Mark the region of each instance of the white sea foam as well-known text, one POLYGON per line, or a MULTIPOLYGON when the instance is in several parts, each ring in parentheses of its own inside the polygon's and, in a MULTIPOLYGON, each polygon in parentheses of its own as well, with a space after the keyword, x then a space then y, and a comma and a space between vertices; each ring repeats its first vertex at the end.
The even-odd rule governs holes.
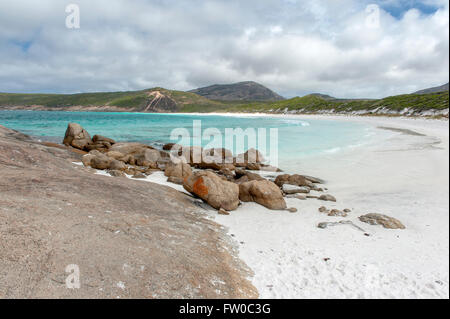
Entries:
POLYGON ((302 120, 292 119, 282 119, 281 122, 283 123, 295 125, 300 126, 310 126, 310 123, 302 120))

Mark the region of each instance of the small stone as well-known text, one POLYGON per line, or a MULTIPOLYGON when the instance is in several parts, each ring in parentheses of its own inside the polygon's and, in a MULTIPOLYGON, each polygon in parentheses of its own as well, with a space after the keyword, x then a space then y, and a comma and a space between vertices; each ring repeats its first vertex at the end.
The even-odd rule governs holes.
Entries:
POLYGON ((345 213, 350 213, 351 211, 351 210, 347 208, 343 210, 345 213))
POLYGON ((367 223, 371 225, 381 225, 385 228, 390 229, 405 229, 406 227, 398 220, 392 217, 385 215, 381 214, 371 213, 372 214, 367 214, 359 217, 360 221, 363 222, 367 223))
POLYGON ((223 215, 230 215, 230 212, 227 211, 221 208, 220 210, 219 208, 218 214, 223 215))
POLYGON ((284 184, 282 187, 283 192, 286 194, 294 194, 301 193, 305 194, 310 193, 310 188, 305 186, 297 186, 288 184, 284 184))
POLYGON ((317 199, 324 201, 331 201, 336 202, 336 198, 333 196, 328 194, 324 194, 322 195, 317 199))
POLYGON ((347 213, 344 212, 337 209, 332 209, 328 214, 328 216, 343 217, 347 217, 347 213))
POLYGON ((323 229, 327 228, 329 224, 328 222, 322 222, 320 223, 319 223, 317 227, 323 229))
POLYGON ((168 182, 180 185, 183 185, 184 179, 179 177, 171 176, 167 179, 168 182))
POLYGON ((322 206, 317 210, 322 213, 327 212, 327 208, 324 206, 322 206))
POLYGON ((296 213, 298 211, 297 208, 293 207, 289 208, 286 210, 289 211, 291 213, 296 213))
POLYGON ((126 177, 125 173, 123 171, 117 170, 108 170, 108 172, 111 176, 116 177, 126 177))
POLYGON ((147 177, 144 173, 140 172, 136 172, 132 177, 132 178, 139 179, 145 179, 147 177))

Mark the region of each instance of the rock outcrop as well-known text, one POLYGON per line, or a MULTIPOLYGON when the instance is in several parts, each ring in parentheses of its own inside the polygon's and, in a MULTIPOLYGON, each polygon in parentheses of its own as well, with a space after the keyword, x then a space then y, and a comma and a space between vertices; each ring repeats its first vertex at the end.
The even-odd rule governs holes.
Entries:
POLYGON ((303 176, 298 174, 291 175, 287 174, 283 174, 276 177, 275 182, 279 187, 281 187, 285 184, 293 185, 298 186, 306 186, 312 188, 314 187, 313 183, 303 176))
POLYGON ((0 298, 13 299, 48 298, 117 299, 173 298, 177 299, 258 298, 258 292, 247 279, 252 272, 238 259, 221 226, 199 214, 194 213, 199 209, 192 198, 169 187, 120 177, 114 178, 95 174, 88 168, 72 164, 81 160, 81 154, 73 153, 72 148, 46 146, 0 126, 0 298), (80 269, 81 289, 67 289, 65 281, 68 275, 65 270, 69 264, 76 264, 80 269))
POLYGON ((165 171, 165 173, 164 173, 166 177, 174 177, 183 180, 188 177, 192 174, 192 170, 190 166, 188 164, 180 162, 176 164, 171 162, 166 166, 165 171))
POLYGON ((336 202, 336 198, 333 196, 329 194, 323 194, 317 198, 320 200, 325 201, 329 201, 336 202))
POLYGON ((399 220, 389 216, 381 214, 374 213, 370 213, 359 217, 360 221, 372 225, 381 225, 385 228, 390 229, 404 229, 406 228, 399 220))
POLYGON ((239 202, 239 187, 237 184, 223 180, 215 173, 208 171, 197 171, 192 174, 185 180, 183 185, 186 190, 202 199, 214 208, 217 209, 223 208, 224 210, 231 211, 237 209, 239 202))
POLYGON ((88 146, 94 143, 93 142, 88 132, 80 125, 76 123, 69 123, 63 140, 63 144, 69 146, 82 150, 88 150, 88 146))
POLYGON ((269 209, 274 210, 284 210, 287 206, 282 193, 280 189, 274 183, 267 180, 256 180, 252 181, 246 182, 239 185, 239 198, 244 202, 255 202, 269 209))

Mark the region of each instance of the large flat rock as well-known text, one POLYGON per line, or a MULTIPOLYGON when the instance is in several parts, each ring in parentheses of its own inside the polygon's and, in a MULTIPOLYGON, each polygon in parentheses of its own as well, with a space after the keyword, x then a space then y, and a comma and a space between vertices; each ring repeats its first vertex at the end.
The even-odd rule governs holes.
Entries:
POLYGON ((80 155, 61 148, 49 147, 33 141, 23 135, 0 126, 0 298, 228 298, 257 297, 257 292, 247 279, 250 272, 234 255, 235 251, 229 239, 218 224, 205 218, 193 203, 193 199, 168 187, 150 183, 96 175, 90 169, 75 165, 72 161, 80 161, 80 155), (67 277, 66 266, 72 264, 79 265, 81 289, 67 289, 65 282, 67 277))

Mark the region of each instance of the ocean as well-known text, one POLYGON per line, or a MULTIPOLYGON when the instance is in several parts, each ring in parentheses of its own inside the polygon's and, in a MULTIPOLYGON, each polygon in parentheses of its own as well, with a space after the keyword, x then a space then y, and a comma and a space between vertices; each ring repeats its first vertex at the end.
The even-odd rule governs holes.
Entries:
POLYGON ((242 116, 175 114, 86 112, 2 110, 0 110, 0 125, 15 129, 44 141, 62 142, 68 123, 74 122, 83 126, 91 135, 100 134, 124 142, 140 142, 159 147, 166 143, 172 142, 187 145, 200 145, 204 147, 226 147, 232 150, 235 154, 252 146, 262 150, 266 155, 278 153, 277 164, 280 168, 287 167, 292 168, 298 160, 311 160, 318 156, 335 153, 369 143, 374 135, 373 128, 363 123, 317 119, 287 118, 253 115, 242 116), (252 138, 241 141, 235 136, 225 133, 239 128, 256 137, 254 144, 252 138), (175 133, 190 134, 182 138, 175 133), (195 122, 196 129, 193 128, 195 122))

